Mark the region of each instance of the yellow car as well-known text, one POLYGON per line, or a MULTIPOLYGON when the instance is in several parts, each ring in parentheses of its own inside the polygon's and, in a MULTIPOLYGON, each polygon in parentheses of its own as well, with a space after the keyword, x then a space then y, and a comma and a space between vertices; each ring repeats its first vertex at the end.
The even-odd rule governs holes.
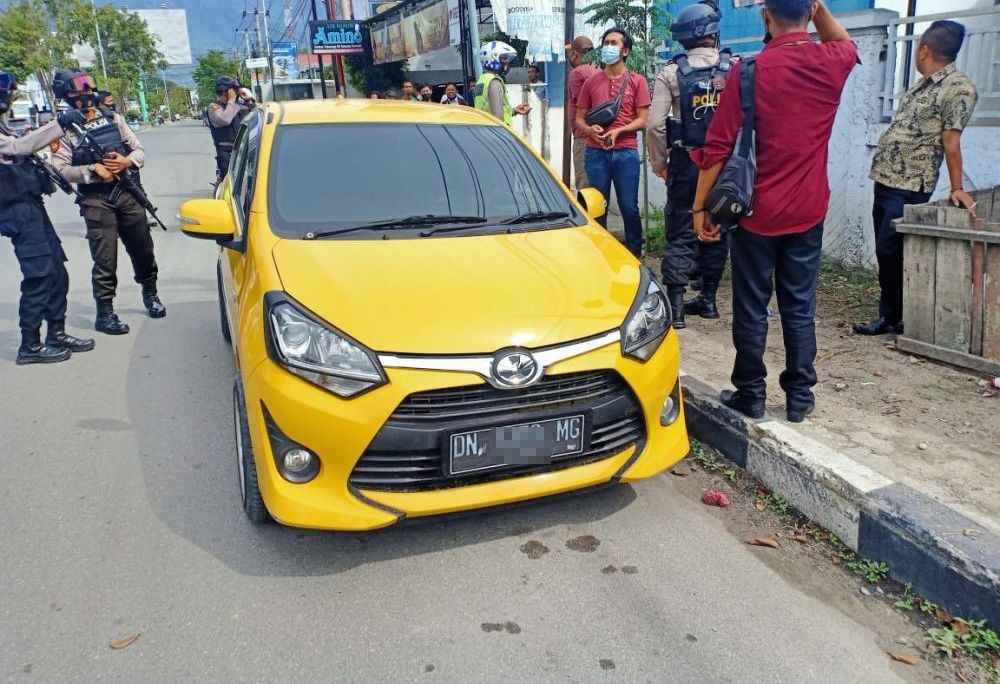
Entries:
POLYGON ((241 126, 227 176, 213 198, 186 201, 179 216, 184 233, 221 244, 218 272, 222 333, 233 346, 237 372, 233 394, 238 464, 244 509, 252 521, 337 530, 385 528, 407 517, 428 516, 521 501, 618 481, 629 482, 652 477, 689 453, 678 377, 679 349, 666 297, 650 272, 594 220, 606 211, 601 193, 586 189, 575 199, 540 158, 496 119, 470 108, 362 100, 270 104, 251 113, 241 126))

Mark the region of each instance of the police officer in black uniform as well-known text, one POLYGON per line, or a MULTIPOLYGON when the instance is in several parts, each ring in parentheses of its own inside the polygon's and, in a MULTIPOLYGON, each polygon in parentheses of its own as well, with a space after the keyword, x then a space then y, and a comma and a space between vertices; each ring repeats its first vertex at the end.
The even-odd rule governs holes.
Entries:
MULTIPOLYGON (((18 365, 61 362, 70 358, 72 352, 85 352, 94 348, 94 340, 76 338, 65 332, 65 323, 69 278, 65 265, 66 257, 43 204, 42 195, 54 193, 55 188, 49 177, 36 165, 31 163, 28 156, 55 141, 73 124, 83 123, 83 116, 77 112, 66 112, 44 126, 20 138, 15 138, 5 123, 0 122, 0 234, 11 239, 23 276, 19 314, 22 341, 16 359, 18 365), (42 321, 47 321, 47 334, 43 344, 40 333, 42 321)), ((0 71, 0 117, 5 117, 16 95, 17 82, 12 74, 0 71)))
POLYGON ((117 335, 129 333, 129 328, 115 313, 113 303, 117 287, 118 238, 122 241, 132 262, 136 282, 141 285, 143 303, 151 318, 163 318, 167 311, 158 297, 157 286, 158 271, 146 211, 129 192, 123 190, 116 180, 122 174, 132 174, 144 164, 144 149, 135 134, 119 114, 98 105, 92 79, 80 69, 59 69, 53 74, 52 85, 54 93, 85 115, 86 122, 83 127, 90 141, 112 152, 102 157, 75 132, 68 133, 60 141, 52 163, 69 181, 78 183, 80 212, 85 221, 93 260, 92 283, 97 310, 95 329, 106 334, 117 335))
POLYGON ((238 80, 229 76, 219 76, 216 85, 217 99, 210 104, 208 110, 208 120, 212 137, 216 152, 217 170, 217 183, 221 181, 227 173, 230 159, 240 124, 249 111, 250 103, 241 91, 241 86, 238 80))
POLYGON ((715 0, 703 0, 681 10, 671 28, 673 38, 682 44, 686 52, 675 56, 656 79, 649 131, 650 155, 654 171, 667 181, 668 204, 666 246, 661 268, 673 312, 675 329, 685 327, 684 313, 710 318, 719 318, 715 300, 728 252, 728 237, 718 243, 700 244, 693 229, 692 209, 699 173, 690 156, 692 150, 704 146, 706 135, 721 97, 733 60, 729 50, 719 50, 719 35, 722 16, 715 0), (690 278, 699 270, 702 278, 702 293, 690 302, 684 303, 684 294, 690 278))

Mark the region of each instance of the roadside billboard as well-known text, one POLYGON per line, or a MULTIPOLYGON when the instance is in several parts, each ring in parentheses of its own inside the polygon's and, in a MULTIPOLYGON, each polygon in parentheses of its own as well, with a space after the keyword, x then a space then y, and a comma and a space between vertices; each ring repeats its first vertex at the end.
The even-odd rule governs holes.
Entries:
POLYGON ((342 55, 364 53, 362 25, 359 21, 349 21, 327 20, 310 22, 311 36, 311 50, 313 54, 342 55))
POLYGON ((277 80, 289 80, 298 79, 297 49, 295 42, 274 42, 272 45, 272 59, 274 67, 274 78, 277 80))
POLYGON ((166 62, 171 65, 185 65, 192 64, 192 55, 188 31, 186 10, 180 9, 155 9, 153 10, 128 10, 133 14, 137 15, 147 23, 149 32, 155 41, 157 49, 163 54, 166 62))

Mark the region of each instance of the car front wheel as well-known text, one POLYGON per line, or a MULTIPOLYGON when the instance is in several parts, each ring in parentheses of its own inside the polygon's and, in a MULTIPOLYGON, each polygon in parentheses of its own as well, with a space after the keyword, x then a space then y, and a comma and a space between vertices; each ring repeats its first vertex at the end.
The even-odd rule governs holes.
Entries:
POLYGON ((235 433, 237 462, 242 503, 244 511, 253 524, 262 524, 269 521, 270 517, 260 492, 246 409, 245 398, 240 380, 238 376, 234 383, 233 396, 235 433))

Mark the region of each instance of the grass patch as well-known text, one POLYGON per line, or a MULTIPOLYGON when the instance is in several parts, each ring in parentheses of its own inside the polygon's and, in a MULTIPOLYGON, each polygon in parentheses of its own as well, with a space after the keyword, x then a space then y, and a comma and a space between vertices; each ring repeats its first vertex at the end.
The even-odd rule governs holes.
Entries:
POLYGON ((847 563, 847 568, 856 575, 865 579, 871 584, 877 584, 887 579, 889 574, 889 567, 887 563, 858 558, 847 563))
POLYGON ((880 295, 880 289, 876 272, 859 267, 847 267, 834 262, 824 261, 821 266, 817 296, 820 307, 828 314, 852 320, 867 320, 875 315, 880 295))
POLYGON ((648 255, 661 256, 665 250, 666 246, 665 229, 665 219, 663 209, 655 209, 647 215, 650 224, 645 236, 645 245, 644 250, 648 255))

